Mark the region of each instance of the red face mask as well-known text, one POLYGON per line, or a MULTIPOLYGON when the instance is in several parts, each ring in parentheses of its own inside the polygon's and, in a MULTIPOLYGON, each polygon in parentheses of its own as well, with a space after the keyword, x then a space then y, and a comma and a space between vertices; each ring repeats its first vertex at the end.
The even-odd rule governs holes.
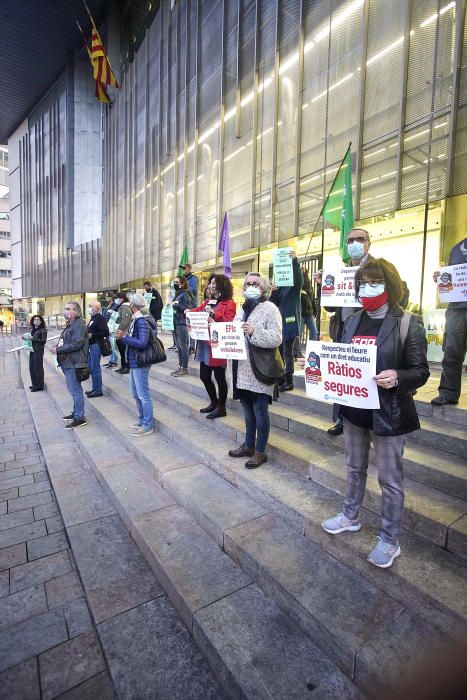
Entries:
POLYGON ((361 297, 360 300, 365 311, 375 311, 388 302, 388 295, 385 290, 383 293, 375 297, 361 297))

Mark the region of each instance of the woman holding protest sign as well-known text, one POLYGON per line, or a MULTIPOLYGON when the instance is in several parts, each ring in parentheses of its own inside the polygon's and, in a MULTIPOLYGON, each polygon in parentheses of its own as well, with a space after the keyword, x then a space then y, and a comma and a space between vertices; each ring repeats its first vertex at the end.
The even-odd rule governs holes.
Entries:
MULTIPOLYGON (((212 357, 211 344, 209 340, 197 340, 195 359, 200 362, 200 378, 204 385, 210 399, 209 405, 199 411, 205 413, 208 420, 226 416, 227 383, 226 378, 226 372, 227 360, 212 357), (217 385, 217 392, 211 375, 214 374, 217 385)), ((216 274, 210 280, 208 296, 199 307, 187 310, 184 313, 205 312, 209 313, 208 323, 216 322, 226 322, 234 320, 236 313, 236 305, 233 299, 233 287, 229 278, 221 274, 216 274)))
POLYGON ((427 342, 424 329, 417 317, 403 311, 399 304, 404 295, 402 281, 395 267, 383 258, 369 260, 357 270, 355 277, 355 298, 361 302, 363 308, 345 320, 341 343, 377 346, 377 373, 374 378, 378 387, 380 409, 365 409, 341 406, 344 423, 344 440, 347 469, 347 481, 342 512, 322 523, 323 530, 334 535, 345 531, 356 532, 361 528, 358 516, 365 492, 370 444, 371 439, 374 447, 379 482, 382 493, 382 512, 376 545, 368 556, 368 561, 380 568, 389 568, 401 552, 398 539, 402 521, 404 497, 403 478, 403 457, 406 434, 420 428, 413 393, 428 381, 427 342))
POLYGON ((182 376, 188 374, 189 344, 189 337, 185 314, 185 311, 191 309, 193 302, 193 293, 189 290, 187 281, 184 276, 178 276, 174 279, 173 286, 175 293, 173 299, 168 303, 173 307, 174 337, 177 347, 179 362, 179 369, 172 372, 172 376, 182 376))
POLYGON ((243 286, 245 301, 243 305, 243 321, 242 328, 246 338, 247 360, 234 360, 232 364, 233 384, 233 397, 240 400, 243 408, 245 420, 245 441, 239 448, 228 451, 231 457, 248 457, 245 467, 250 469, 258 467, 268 460, 265 450, 270 431, 269 408, 274 392, 275 380, 267 384, 258 379, 252 366, 251 355, 252 351, 251 346, 273 350, 280 347, 282 340, 282 318, 278 307, 268 300, 270 289, 270 282, 258 273, 248 273, 243 286))
POLYGON ((37 314, 32 316, 30 323, 31 329, 29 334, 25 334, 23 338, 27 337, 31 340, 33 352, 29 352, 29 367, 31 380, 31 384, 30 388, 31 392, 35 392, 44 390, 44 371, 43 362, 45 345, 47 341, 47 329, 43 317, 37 314))

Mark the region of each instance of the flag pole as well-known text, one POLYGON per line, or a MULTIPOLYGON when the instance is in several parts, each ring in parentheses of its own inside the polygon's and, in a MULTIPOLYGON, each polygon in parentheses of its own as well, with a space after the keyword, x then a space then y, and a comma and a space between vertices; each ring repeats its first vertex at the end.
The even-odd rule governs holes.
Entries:
MULTIPOLYGON (((91 22, 94 29, 100 39, 100 35, 98 31, 92 16, 86 2, 86 0, 83 0, 83 3, 91 22)), ((110 61, 107 51, 104 48, 104 51, 105 57, 109 65, 111 71, 117 84, 116 86, 119 90, 120 87, 117 80, 116 81, 115 72, 110 61)), ((101 42, 102 44, 102 39, 101 42)))

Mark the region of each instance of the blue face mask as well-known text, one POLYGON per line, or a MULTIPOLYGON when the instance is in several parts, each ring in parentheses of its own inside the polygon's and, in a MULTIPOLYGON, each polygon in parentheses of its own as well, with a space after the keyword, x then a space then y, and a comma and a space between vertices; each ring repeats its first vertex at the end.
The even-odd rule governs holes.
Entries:
POLYGON ((247 286, 244 292, 244 296, 248 299, 256 299, 260 297, 262 292, 260 288, 251 286, 247 286))
POLYGON ((379 284, 372 286, 367 283, 359 288, 358 296, 361 298, 374 298, 380 296, 385 290, 385 284, 379 284))
POLYGON ((351 241, 347 246, 348 252, 352 259, 360 259, 364 256, 365 252, 365 244, 355 241, 351 241))

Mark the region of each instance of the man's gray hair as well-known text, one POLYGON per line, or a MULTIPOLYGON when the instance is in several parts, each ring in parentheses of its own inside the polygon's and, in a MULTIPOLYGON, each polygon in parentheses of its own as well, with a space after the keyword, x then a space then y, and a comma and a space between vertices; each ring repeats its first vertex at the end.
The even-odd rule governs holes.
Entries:
POLYGON ((137 294, 137 293, 130 296, 129 301, 130 305, 132 305, 138 308, 142 308, 146 305, 146 301, 144 297, 140 294, 137 294))
POLYGON ((243 285, 243 292, 245 292, 246 284, 248 277, 252 276, 256 277, 260 288, 263 296, 268 298, 271 292, 271 283, 268 279, 257 272, 249 272, 246 276, 243 285))

